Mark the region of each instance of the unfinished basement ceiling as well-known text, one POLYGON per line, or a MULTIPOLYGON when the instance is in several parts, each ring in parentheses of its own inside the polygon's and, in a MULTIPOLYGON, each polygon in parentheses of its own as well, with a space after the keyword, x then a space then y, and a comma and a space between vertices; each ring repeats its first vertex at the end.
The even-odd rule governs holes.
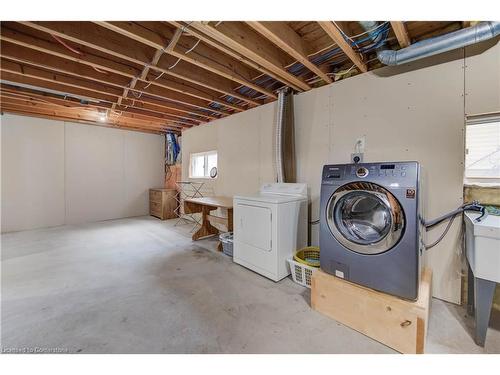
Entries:
MULTIPOLYGON (((209 22, 157 21, 151 22, 1 22, 1 74, 0 107, 3 112, 89 123, 99 122, 103 125, 155 133, 176 132, 276 100, 277 90, 284 86, 292 87, 298 93, 380 67, 375 52, 376 46, 356 21, 316 22, 209 22)), ((374 33, 380 33, 388 48, 399 49, 417 41, 444 34, 469 26, 466 22, 389 22, 380 21, 374 33)))

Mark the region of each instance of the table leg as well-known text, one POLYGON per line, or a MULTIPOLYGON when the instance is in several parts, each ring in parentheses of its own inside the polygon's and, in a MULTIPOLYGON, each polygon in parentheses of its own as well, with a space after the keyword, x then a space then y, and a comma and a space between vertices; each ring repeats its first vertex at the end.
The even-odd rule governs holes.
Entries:
POLYGON ((475 278, 474 282, 475 286, 474 290, 475 298, 475 310, 476 332, 475 340, 477 345, 484 347, 490 316, 493 299, 496 283, 492 281, 486 280, 479 278, 475 278))
POLYGON ((210 221, 209 221, 207 216, 209 215, 210 211, 216 209, 210 206, 203 206, 202 209, 202 223, 200 228, 192 236, 192 240, 195 241, 201 238, 209 236, 216 235, 219 233, 218 229, 211 225, 210 221))
POLYGON ((467 311, 468 315, 473 316, 474 316, 474 277, 470 264, 466 263, 468 264, 468 268, 467 289, 467 311))

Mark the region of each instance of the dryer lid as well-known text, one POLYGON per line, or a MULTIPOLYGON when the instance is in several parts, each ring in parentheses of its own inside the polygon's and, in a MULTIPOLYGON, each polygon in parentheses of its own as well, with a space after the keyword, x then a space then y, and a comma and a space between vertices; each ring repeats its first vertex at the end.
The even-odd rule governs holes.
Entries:
POLYGON ((303 183, 266 183, 261 186, 260 191, 261 194, 273 194, 294 196, 307 197, 307 185, 303 183))
POLYGON ((260 193, 246 196, 235 196, 234 199, 256 201, 256 202, 273 203, 277 204, 290 202, 307 199, 307 185, 302 183, 266 183, 261 186, 260 193))

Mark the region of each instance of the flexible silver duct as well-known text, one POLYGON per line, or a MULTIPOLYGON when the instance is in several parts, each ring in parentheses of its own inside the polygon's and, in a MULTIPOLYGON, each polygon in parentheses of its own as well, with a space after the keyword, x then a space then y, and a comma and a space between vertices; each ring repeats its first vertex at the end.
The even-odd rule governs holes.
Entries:
POLYGON ((281 183, 284 182, 284 174, 283 151, 283 132, 285 113, 285 104, 287 92, 286 88, 279 91, 278 95, 277 106, 276 128, 275 137, 275 155, 277 174, 277 182, 281 183))
MULTIPOLYGON (((486 22, 482 22, 474 26, 418 42, 407 47, 396 51, 388 49, 381 48, 377 50, 377 57, 384 65, 399 65, 448 51, 464 47, 490 39, 500 35, 500 22, 495 22, 490 21, 486 22)), ((367 31, 372 29, 377 26, 377 22, 371 21, 359 22, 363 28, 367 31)))

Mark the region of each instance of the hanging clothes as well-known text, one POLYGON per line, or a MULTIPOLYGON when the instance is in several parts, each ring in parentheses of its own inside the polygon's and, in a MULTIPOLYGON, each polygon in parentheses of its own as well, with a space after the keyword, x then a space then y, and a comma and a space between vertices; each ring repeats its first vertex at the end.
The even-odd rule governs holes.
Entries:
POLYGON ((165 136, 165 144, 166 150, 165 155, 166 155, 165 159, 165 163, 168 165, 172 165, 176 164, 178 157, 180 153, 180 148, 179 144, 177 140, 177 135, 173 133, 166 133, 165 136))

